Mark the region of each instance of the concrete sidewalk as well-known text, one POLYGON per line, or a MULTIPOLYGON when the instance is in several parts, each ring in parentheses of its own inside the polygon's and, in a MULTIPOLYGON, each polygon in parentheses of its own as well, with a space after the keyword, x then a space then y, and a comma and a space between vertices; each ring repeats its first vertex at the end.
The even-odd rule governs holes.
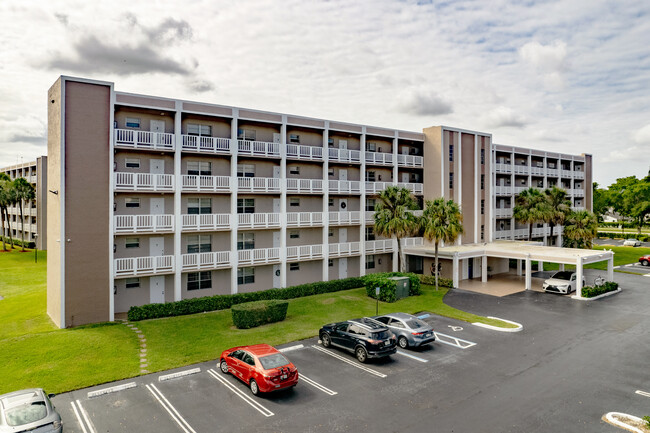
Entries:
MULTIPOLYGON (((462 280, 459 285, 459 289, 500 297, 511 295, 511 294, 525 291, 525 276, 517 276, 516 273, 504 273, 489 277, 487 283, 482 283, 480 277, 470 280, 462 280)), ((531 286, 533 291, 543 292, 542 287, 545 278, 537 278, 533 277, 531 280, 531 286)))

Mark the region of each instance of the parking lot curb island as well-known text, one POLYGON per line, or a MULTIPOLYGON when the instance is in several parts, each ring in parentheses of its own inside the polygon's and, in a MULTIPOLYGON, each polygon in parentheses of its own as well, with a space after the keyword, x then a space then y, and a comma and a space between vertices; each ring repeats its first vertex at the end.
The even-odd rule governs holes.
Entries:
POLYGON ((614 416, 619 416, 628 418, 636 422, 643 422, 643 420, 637 417, 628 414, 617 412, 610 412, 605 414, 602 419, 611 424, 621 428, 628 431, 638 433, 644 433, 643 431, 622 421, 616 419, 614 416))
POLYGON ((583 301, 591 301, 616 294, 622 291, 620 287, 617 290, 609 292, 599 295, 595 297, 589 298, 573 296, 570 298, 583 301))
POLYGON ((473 322, 472 325, 492 330, 503 332, 519 332, 523 330, 523 325, 519 323, 512 321, 491 316, 487 316, 487 318, 501 321, 512 324, 518 326, 515 328, 503 328, 499 327, 478 322, 473 322))

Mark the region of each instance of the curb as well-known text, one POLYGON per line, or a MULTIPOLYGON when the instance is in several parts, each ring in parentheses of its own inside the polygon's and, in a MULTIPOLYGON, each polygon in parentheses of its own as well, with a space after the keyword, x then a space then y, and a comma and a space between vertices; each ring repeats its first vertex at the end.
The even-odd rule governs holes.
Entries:
POLYGON ((637 417, 628 414, 617 412, 609 412, 602 417, 602 419, 609 423, 613 425, 621 428, 628 431, 636 433, 643 433, 643 431, 633 426, 627 424, 614 418, 613 415, 618 415, 627 417, 636 421, 643 422, 643 420, 637 417))
POLYGON ((595 300, 609 296, 616 294, 622 291, 623 290, 619 287, 617 290, 609 292, 599 295, 595 297, 589 298, 573 296, 571 296, 572 299, 584 301, 591 301, 595 300))
POLYGON ((491 316, 487 316, 487 318, 492 319, 498 320, 518 326, 515 328, 503 328, 477 322, 473 322, 472 325, 492 330, 503 332, 519 332, 523 330, 523 326, 519 323, 512 321, 491 316))

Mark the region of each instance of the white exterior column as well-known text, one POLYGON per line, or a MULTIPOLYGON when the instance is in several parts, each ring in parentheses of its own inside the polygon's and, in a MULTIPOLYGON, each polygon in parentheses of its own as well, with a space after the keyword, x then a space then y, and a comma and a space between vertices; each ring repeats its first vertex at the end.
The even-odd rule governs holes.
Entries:
POLYGON ((614 258, 612 255, 607 261, 607 280, 609 281, 613 281, 614 277, 614 258))
POLYGON ((544 269, 544 262, 540 260, 538 262, 538 271, 543 271, 544 269))
POLYGON ((522 261, 521 259, 517 259, 517 276, 521 276, 522 274, 522 261))
POLYGON ((174 121, 175 150, 174 155, 174 177, 175 181, 174 202, 174 265, 175 269, 174 280, 174 301, 180 301, 182 298, 182 252, 181 248, 182 240, 182 208, 181 204, 182 190, 182 172, 181 168, 182 148, 182 129, 181 127, 182 117, 181 113, 182 109, 182 101, 176 101, 174 121))
MULTIPOLYGON (((480 206, 481 198, 480 177, 480 151, 478 143, 478 135, 474 134, 474 183, 474 243, 478 243, 480 239, 480 229, 481 221, 480 206)), ((483 213, 487 214, 485 208, 483 213)))
MULTIPOLYGON (((457 192, 457 198, 456 202, 462 212, 462 205, 462 132, 458 130, 458 142, 456 146, 457 153, 457 157, 458 158, 454 157, 454 165, 456 165, 455 182, 456 183, 455 188, 457 192)), ((462 244, 464 235, 462 234, 457 237, 456 243, 458 246, 462 244)))
MULTIPOLYGON (((393 173, 393 183, 397 185, 399 181, 399 173, 398 166, 399 168, 398 160, 399 156, 398 147, 398 133, 396 130, 395 135, 393 142, 393 156, 394 160, 393 173)), ((394 250, 392 256, 392 262, 393 260, 392 269, 393 272, 398 272, 398 256, 399 258, 397 240, 395 240, 394 245, 394 250)))
POLYGON ((328 144, 329 134, 329 121, 325 121, 325 128, 323 132, 323 177, 323 184, 322 219, 323 223, 322 232, 322 247, 323 251, 322 272, 322 281, 329 281, 329 195, 329 148, 328 144))
POLYGON ((482 283, 486 283, 488 280, 488 258, 485 254, 481 257, 482 261, 482 273, 481 278, 482 283))
POLYGON ((239 113, 238 109, 233 108, 233 118, 231 124, 231 152, 232 152, 230 169, 231 185, 232 189, 230 207, 230 219, 231 232, 230 240, 231 262, 231 273, 230 292, 234 294, 238 292, 238 261, 237 238, 238 221, 237 208, 238 186, 237 172, 238 156, 238 117, 239 113))
POLYGON ((360 160, 361 164, 360 171, 360 210, 363 209, 360 213, 361 214, 360 223, 360 252, 359 275, 363 277, 366 273, 365 265, 366 263, 365 244, 366 238, 365 234, 366 228, 365 216, 366 198, 367 200, 366 191, 366 127, 362 126, 362 133, 360 139, 360 160))
POLYGON ((286 148, 287 116, 282 114, 281 136, 280 145, 280 188, 281 190, 280 199, 280 272, 281 270, 280 279, 282 288, 287 288, 287 278, 286 280, 287 268, 286 258, 287 238, 286 216, 287 208, 286 179, 287 170, 286 163, 286 148))
POLYGON ((583 297, 582 296, 582 288, 583 266, 583 261, 582 257, 579 257, 576 264, 576 296, 579 298, 583 297))
POLYGON ((525 261, 525 289, 527 290, 531 290, 531 286, 532 286, 531 282, 532 264, 530 257, 528 255, 525 261))
POLYGON ((453 278, 452 276, 453 282, 453 287, 458 289, 459 285, 459 258, 457 253, 455 253, 453 257, 453 278))

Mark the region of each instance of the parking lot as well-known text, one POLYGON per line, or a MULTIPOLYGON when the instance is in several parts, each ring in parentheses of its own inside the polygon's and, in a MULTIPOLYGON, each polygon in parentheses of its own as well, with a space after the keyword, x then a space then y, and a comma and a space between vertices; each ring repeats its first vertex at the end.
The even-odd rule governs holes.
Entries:
POLYGON ((604 301, 574 302, 568 297, 529 292, 498 298, 462 291, 451 292, 445 300, 452 306, 481 314, 506 318, 525 324, 522 333, 504 333, 476 327, 467 323, 435 316, 425 318, 440 335, 431 346, 415 350, 403 350, 389 358, 361 364, 350 354, 336 349, 325 349, 313 338, 279 347, 300 370, 301 380, 295 390, 253 398, 248 388, 232 376, 221 373, 214 361, 59 395, 52 400, 63 417, 66 432, 126 432, 307 431, 500 431, 599 431, 610 432, 618 430, 599 419, 607 411, 617 410, 641 416, 650 413, 650 398, 635 394, 635 390, 650 391, 650 380, 647 375, 647 358, 650 345, 647 285, 642 276, 616 275, 625 291, 604 301), (173 373, 190 374, 159 380, 173 373), (124 389, 107 393, 115 385, 124 389))

